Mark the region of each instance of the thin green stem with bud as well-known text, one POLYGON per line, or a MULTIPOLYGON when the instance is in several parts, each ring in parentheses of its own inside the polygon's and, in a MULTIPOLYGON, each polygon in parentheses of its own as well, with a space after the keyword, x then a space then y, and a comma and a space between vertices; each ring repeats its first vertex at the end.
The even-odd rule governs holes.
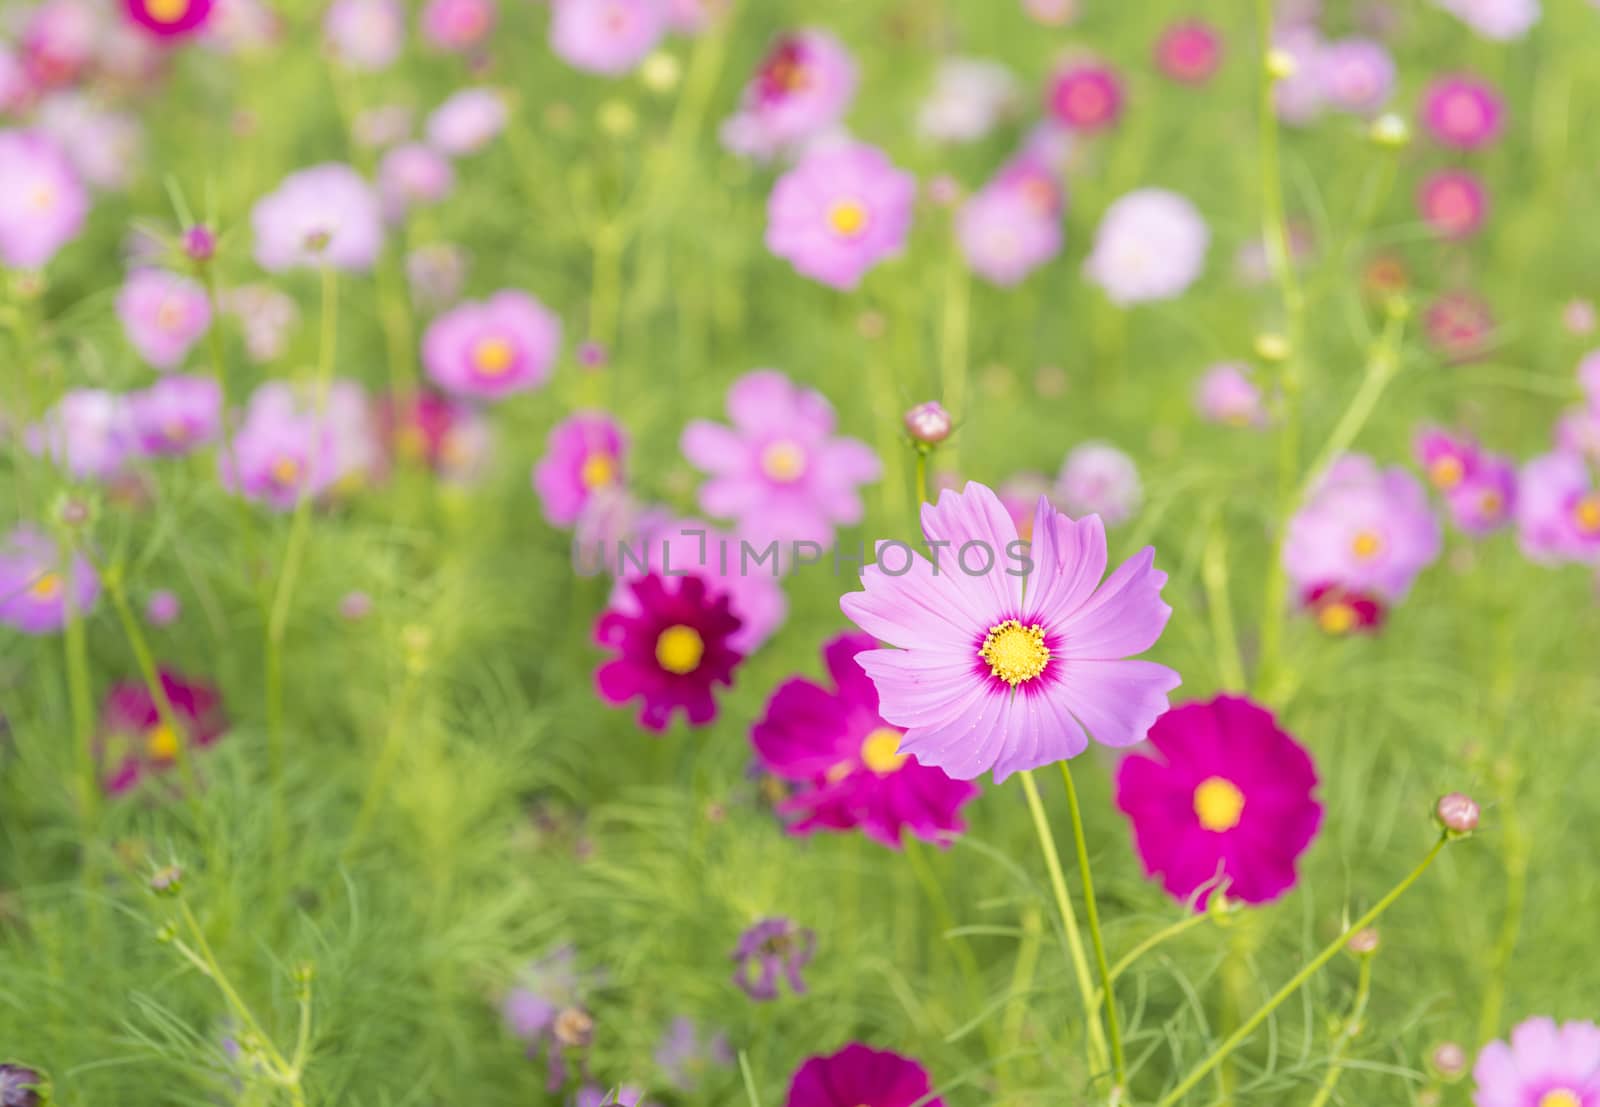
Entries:
POLYGON ((1343 1062, 1344 1055, 1349 1046, 1360 1033, 1370 995, 1373 955, 1365 954, 1360 957, 1357 988, 1350 1010, 1341 1023, 1330 1053, 1329 1066, 1309 1107, 1324 1107, 1328 1104, 1345 1069, 1343 1062))
POLYGON ((1078 797, 1068 760, 1061 760, 1060 765, 1067 795, 1082 885, 1085 898, 1085 914, 1096 959, 1104 1000, 1106 1032, 1110 1047, 1114 1088, 1113 1102, 1117 1093, 1127 1088, 1126 1064, 1111 972, 1104 944, 1078 797))

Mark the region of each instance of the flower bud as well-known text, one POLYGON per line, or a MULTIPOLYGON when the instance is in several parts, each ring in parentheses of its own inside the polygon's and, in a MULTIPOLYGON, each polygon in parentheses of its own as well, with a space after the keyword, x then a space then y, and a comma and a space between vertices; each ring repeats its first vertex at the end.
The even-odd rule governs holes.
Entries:
POLYGON ((676 57, 664 51, 657 51, 648 56, 640 67, 640 77, 645 86, 652 91, 658 93, 668 93, 678 85, 681 75, 681 67, 676 57))
POLYGON ((1476 802, 1464 794, 1456 792, 1443 795, 1437 802, 1435 810, 1436 819, 1453 838, 1471 834, 1478 826, 1480 810, 1476 802))
POLYGON ((182 870, 178 864, 169 864, 158 869, 153 873, 149 881, 149 886, 151 890, 159 895, 172 896, 179 894, 181 890, 182 870))
POLYGON ((947 439, 952 432, 952 421, 950 415, 938 402, 928 401, 912 408, 904 415, 904 425, 912 440, 922 446, 935 446, 947 439))
POLYGON ((601 343, 591 340, 580 344, 576 352, 576 358, 579 365, 586 369, 595 369, 602 368, 607 364, 609 359, 607 350, 601 343))
POLYGON ((1270 332, 1257 335, 1254 344, 1256 355, 1264 361, 1276 363, 1286 360, 1290 353, 1291 348, 1287 338, 1280 334, 1270 332))
POLYGON ((593 1041, 594 1023, 593 1018, 583 1009, 576 1007, 567 1007, 558 1012, 552 1025, 552 1033, 558 1043, 568 1048, 585 1048, 593 1041))
POLYGON ((1281 81, 1286 80, 1294 76, 1297 70, 1297 66, 1294 57, 1288 51, 1278 48, 1274 48, 1267 51, 1264 59, 1264 63, 1267 74, 1273 81, 1281 81))
POLYGON ((1356 932, 1347 942, 1347 949, 1358 956, 1369 956, 1375 953, 1380 945, 1380 935, 1376 928, 1366 927, 1356 932))
POLYGON ((196 224, 185 231, 182 238, 183 253, 192 261, 202 263, 210 260, 215 256, 216 238, 214 232, 203 224, 196 224))
POLYGON ((0 1105, 7 1107, 39 1107, 48 1102, 48 1081, 39 1071, 25 1064, 7 1062, 0 1064, 0 1105))
POLYGON ((1429 1067, 1443 1079, 1452 1081, 1461 1077, 1467 1069, 1468 1059, 1463 1047, 1453 1041, 1445 1041, 1436 1045, 1430 1053, 1428 1060, 1429 1067))

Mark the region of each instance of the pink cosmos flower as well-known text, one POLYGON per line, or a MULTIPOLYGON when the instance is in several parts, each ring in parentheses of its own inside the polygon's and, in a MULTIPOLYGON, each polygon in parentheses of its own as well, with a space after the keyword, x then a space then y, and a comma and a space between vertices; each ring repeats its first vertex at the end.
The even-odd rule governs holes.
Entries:
POLYGON ((1097 133, 1111 128, 1118 122, 1124 105, 1124 91, 1122 79, 1110 65, 1095 61, 1081 61, 1073 64, 1051 76, 1047 88, 1047 109, 1055 120, 1072 131, 1084 134, 1097 133))
POLYGON ((1160 877, 1168 894, 1201 910, 1220 887, 1228 897, 1250 903, 1270 902, 1293 887, 1297 879, 1296 862, 1317 833, 1323 810, 1312 795, 1319 780, 1309 754, 1278 726, 1270 712, 1243 697, 1219 696, 1210 701, 1186 703, 1162 715, 1149 730, 1151 753, 1131 752, 1118 768, 1116 804, 1131 821, 1135 844, 1147 875, 1160 877))
POLYGON ((1419 186, 1416 197, 1417 206, 1424 222, 1441 237, 1458 240, 1468 238, 1480 231, 1488 213, 1488 193, 1477 174, 1465 169, 1445 169, 1430 174, 1419 186))
POLYGON ((1577 455, 1558 452, 1537 457, 1525 464, 1518 481, 1519 496, 1516 511, 1519 547, 1529 559, 1546 565, 1570 561, 1590 563, 1600 562, 1600 495, 1587 464, 1577 455))
POLYGON ((0 44, 0 115, 11 114, 20 114, 32 95, 30 80, 24 65, 10 44, 0 44))
POLYGON ((934 88, 917 110, 917 130, 923 137, 942 142, 971 142, 988 135, 1017 104, 1019 85, 1011 71, 999 63, 975 58, 952 57, 942 60, 936 70, 934 88))
POLYGON ((764 769, 796 785, 779 807, 780 814, 799 817, 787 823, 790 832, 801 836, 819 830, 860 830, 869 837, 897 850, 906 831, 926 841, 946 844, 965 829, 958 810, 977 795, 977 788, 897 752, 904 733, 879 716, 877 690, 856 661, 857 655, 878 645, 868 634, 843 634, 825 644, 823 655, 835 689, 831 691, 801 677, 780 684, 768 703, 764 718, 752 729, 752 742, 764 769))
POLYGON ((406 31, 406 12, 399 0, 334 0, 324 17, 323 30, 330 49, 336 59, 346 67, 366 71, 377 71, 387 68, 398 59, 405 45, 406 31))
POLYGON ((863 591, 843 596, 840 607, 860 628, 899 648, 860 653, 857 659, 878 688, 882 717, 907 730, 900 750, 959 779, 972 779, 992 769, 998 782, 1013 773, 1075 756, 1087 749, 1088 733, 1105 746, 1122 747, 1138 742, 1167 706, 1167 694, 1181 682, 1176 672, 1152 662, 1126 659, 1153 646, 1172 611, 1159 597, 1167 575, 1153 568, 1154 550, 1147 547, 1100 584, 1107 560, 1103 524, 1096 515, 1074 522, 1041 497, 1036 507, 1031 549, 1024 560, 1016 526, 990 488, 974 483, 922 507, 922 532, 941 561, 934 563, 900 543, 880 546, 878 563, 862 571, 863 591))
POLYGON ((384 214, 392 222, 400 222, 411 208, 440 202, 450 194, 455 184, 455 171, 449 159, 430 146, 420 143, 409 143, 394 148, 387 152, 380 163, 378 173, 378 188, 384 214))
POLYGON ((1321 631, 1333 637, 1340 637, 1355 633, 1374 634, 1381 627, 1387 612, 1383 599, 1372 593, 1348 589, 1336 584, 1320 584, 1306 590, 1301 598, 1305 607, 1312 615, 1321 631))
POLYGON ((1445 495, 1446 504, 1457 527, 1467 534, 1479 536, 1489 533, 1509 523, 1515 512, 1517 497, 1517 468, 1510 459, 1487 453, 1482 455, 1472 472, 1445 495))
POLYGON ((811 1057, 794 1073, 784 1107, 944 1107, 944 1100, 931 1096, 932 1087, 926 1069, 914 1060, 892 1052, 875 1050, 859 1043, 852 1043, 832 1055, 811 1057))
POLYGON ((146 603, 145 612, 146 619, 152 626, 165 627, 172 625, 182 614, 182 605, 178 596, 170 590, 160 589, 150 594, 146 603))
POLYGON ((52 141, 37 133, 0 130, 0 179, 7 184, 0 192, 0 262, 11 268, 38 269, 49 263, 59 249, 80 234, 90 205, 89 196, 64 154, 52 141))
POLYGON ((1091 253, 1084 263, 1085 276, 1102 287, 1112 302, 1121 306, 1170 299, 1182 295, 1202 273, 1210 235, 1205 221, 1186 198, 1166 190, 1147 188, 1128 193, 1114 202, 1102 217, 1091 253))
POLYGON ((1347 454, 1332 465, 1313 490, 1308 501, 1289 521, 1282 557, 1291 580, 1300 591, 1329 583, 1359 591, 1371 591, 1392 602, 1403 598, 1418 574, 1438 556, 1441 545, 1440 527, 1431 510, 1421 483, 1401 467, 1381 471, 1369 457, 1347 454))
POLYGON ((24 440, 32 453, 49 457, 73 478, 108 480, 119 476, 134 445, 129 423, 127 406, 123 396, 99 389, 75 389, 65 393, 37 424, 28 428, 24 440))
POLYGON ((1164 75, 1177 82, 1194 85, 1206 84, 1215 73, 1220 64, 1223 44, 1220 32, 1210 23, 1200 20, 1185 20, 1168 26, 1157 41, 1154 52, 1156 65, 1164 75))
POLYGON ((1142 504, 1142 487, 1135 462, 1127 453, 1108 443, 1088 442, 1075 447, 1065 458, 1055 486, 1054 500, 1071 516, 1097 515, 1108 526, 1115 526, 1132 517, 1142 504))
POLYGON ((595 642, 618 653, 595 672, 596 689, 606 702, 619 705, 634 699, 642 700, 638 722, 648 730, 664 732, 675 712, 682 711, 691 726, 705 725, 715 718, 714 684, 730 685, 742 656, 729 642, 740 626, 726 593, 713 593, 702 576, 690 575, 665 579, 653 573, 628 584, 637 603, 636 614, 612 608, 602 615, 595 626, 595 642))
POLYGON ((244 418, 228 449, 218 453, 219 476, 225 488, 281 512, 291 510, 303 496, 316 496, 329 489, 337 478, 334 438, 325 420, 319 420, 314 406, 302 405, 283 381, 259 388, 247 408, 244 418))
POLYGON ((1475 1107, 1591 1107, 1600 1102, 1600 1027, 1588 1021, 1571 1021, 1559 1025, 1551 1018, 1539 1017, 1524 1021, 1512 1030, 1509 1043, 1497 1040, 1482 1048, 1473 1071, 1475 1107))
POLYGON ((964 256, 976 274, 1003 288, 1015 285, 1036 269, 1059 255, 1063 240, 1061 221, 1061 187, 1044 163, 1025 157, 1015 160, 992 181, 963 204, 956 218, 956 235, 964 256))
POLYGON ((550 46, 556 54, 575 69, 615 77, 630 70, 654 49, 666 31, 665 0, 551 0, 550 46))
POLYGON ((858 85, 857 67, 849 51, 827 31, 808 29, 785 34, 773 43, 742 93, 739 112, 725 123, 723 130, 724 143, 737 152, 765 159, 786 148, 794 148, 837 127, 851 104, 858 85))
POLYGON ((1483 297, 1469 290, 1459 289, 1441 293, 1428 305, 1423 314, 1423 326, 1430 345, 1451 363, 1465 363, 1482 356, 1488 348, 1494 336, 1496 321, 1491 307, 1483 297))
POLYGON ((509 113, 504 97, 494 88, 465 88, 450 96, 427 118, 426 129, 429 143, 438 151, 457 157, 480 151, 503 131, 508 121, 509 113))
POLYGON ((174 769, 181 755, 210 747, 228 730, 218 691, 207 683, 188 680, 172 670, 162 668, 157 675, 172 712, 171 721, 163 720, 157 701, 142 681, 118 683, 109 690, 102 708, 98 752, 106 791, 117 797, 132 792, 142 781, 174 769))
POLYGON ((1432 0, 1436 6, 1455 15, 1480 35, 1489 39, 1502 42, 1521 38, 1537 23, 1541 13, 1540 0, 1432 0))
POLYGON ((1554 431, 1554 439, 1558 450, 1600 461, 1600 404, 1592 401, 1588 404, 1569 408, 1558 418, 1554 431))
POLYGON ((299 321, 299 311, 293 299, 283 292, 264 284, 246 284, 229 289, 222 295, 223 310, 237 319, 244 333, 246 351, 251 360, 259 364, 275 360, 285 351, 290 333, 299 321))
POLYGON ((1593 332, 1600 319, 1600 315, 1592 301, 1576 297, 1563 305, 1561 317, 1563 328, 1570 334, 1577 336, 1587 335, 1593 332))
POLYGON ((40 104, 34 120, 38 130, 53 139, 85 183, 98 189, 119 190, 127 188, 140 167, 143 151, 143 132, 139 120, 131 114, 110 109, 89 93, 78 91, 53 93, 40 104))
POLYGON ((378 195, 354 169, 340 163, 326 163, 289 174, 275 191, 256 202, 250 217, 256 240, 256 262, 272 273, 299 267, 319 268, 324 265, 347 271, 363 271, 371 269, 382 246, 383 232, 378 195))
POLYGON ((533 467, 533 485, 540 498, 546 520, 556 527, 573 526, 592 498, 620 486, 625 478, 624 460, 627 448, 627 439, 620 425, 605 412, 580 412, 557 424, 550 433, 544 457, 533 467))
POLYGON ((1439 145, 1460 150, 1475 150, 1491 144, 1499 137, 1504 125, 1502 100, 1488 83, 1472 75, 1454 74, 1438 77, 1424 90, 1420 113, 1422 125, 1439 145))
POLYGON ((30 12, 21 34, 22 53, 30 80, 41 89, 71 84, 95 59, 103 35, 102 12, 95 5, 78 0, 46 0, 30 12))
POLYGON ((90 562, 81 554, 75 554, 66 568, 56 542, 31 524, 21 524, 0 538, 0 623, 28 635, 54 634, 64 626, 68 618, 69 591, 72 609, 81 615, 93 610, 100 592, 100 579, 90 562))
POLYGON ((446 391, 459 396, 495 400, 544 385, 561 350, 561 322, 535 297, 517 290, 504 290, 481 302, 466 302, 433 320, 422 340, 422 361, 430 379, 446 391))
POLYGON ((838 146, 812 150, 778 180, 769 198, 766 245, 773 253, 790 261, 798 272, 840 290, 854 289, 866 272, 883 259, 901 253, 911 224, 916 191, 915 178, 895 167, 882 152, 870 146, 848 143, 838 146))
POLYGON ((212 14, 213 0, 124 0, 125 11, 131 20, 150 34, 162 38, 178 38, 193 35, 203 29, 212 14))
POLYGON ((406 397, 389 397, 380 405, 379 422, 382 437, 391 455, 425 464, 443 479, 456 482, 467 481, 480 474, 492 443, 489 422, 474 406, 430 390, 423 390, 406 397))
POLYGON ((217 381, 211 377, 174 374, 163 378, 147 389, 129 394, 126 400, 129 424, 139 449, 148 456, 173 456, 187 453, 216 441, 221 429, 222 393, 217 381))
POLYGON ((1441 493, 1450 493, 1478 469, 1482 455, 1477 443, 1467 435, 1456 435, 1435 426, 1425 426, 1418 432, 1414 444, 1414 454, 1432 486, 1441 493))
POLYGON ((1380 43, 1368 39, 1349 38, 1325 44, 1317 55, 1317 76, 1322 84, 1326 100, 1337 108, 1362 115, 1376 114, 1392 94, 1396 75, 1395 64, 1387 49, 1380 43))
MULTIPOLYGON (((996 491, 999 500, 1017 528, 1019 539, 1025 542, 1031 542, 1035 512, 1040 496, 1050 498, 1053 505, 1051 481, 1041 473, 1025 471, 1007 478, 996 491)), ((938 490, 955 489, 958 483, 952 479, 949 483, 940 485, 938 490)))
POLYGON ((1600 409, 1600 348, 1589 352, 1581 358, 1576 369, 1576 374, 1580 388, 1592 408, 1600 409))
POLYGON ((1327 89, 1322 77, 1321 56, 1325 43, 1314 25, 1290 23, 1275 29, 1272 40, 1273 48, 1285 54, 1293 65, 1289 76, 1275 82, 1273 88, 1274 106, 1279 119, 1286 123, 1299 126, 1310 123, 1323 113, 1327 106, 1327 89))
POLYGON ((152 268, 142 268, 131 273, 118 293, 116 311, 129 341, 144 360, 157 369, 168 370, 180 364, 211 325, 211 310, 205 289, 197 282, 185 276, 152 268))
POLYGON ((832 545, 835 526, 859 523, 863 510, 857 487, 879 479, 882 464, 869 446, 853 438, 834 437, 836 422, 833 407, 821 393, 800 387, 776 370, 758 370, 736 380, 728 391, 726 408, 733 427, 702 420, 691 421, 682 435, 681 448, 691 464, 711 475, 700 490, 699 505, 710 515, 735 519, 739 535, 758 545, 775 540, 832 545))
POLYGON ((484 42, 494 27, 497 19, 497 10, 493 0, 428 0, 421 13, 421 32, 430 44, 441 50, 464 52, 470 50, 484 42))
POLYGON ((1252 379, 1248 365, 1230 362, 1217 364, 1208 369, 1197 384, 1194 396, 1195 407, 1203 419, 1209 422, 1238 427, 1260 427, 1266 423, 1266 412, 1261 390, 1252 379))

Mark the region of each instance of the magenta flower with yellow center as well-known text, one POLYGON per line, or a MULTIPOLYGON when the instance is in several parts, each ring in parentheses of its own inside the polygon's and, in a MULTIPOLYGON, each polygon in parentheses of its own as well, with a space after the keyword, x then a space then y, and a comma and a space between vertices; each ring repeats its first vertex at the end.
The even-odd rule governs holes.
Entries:
POLYGON ((211 16, 215 0, 125 0, 125 9, 131 21, 152 35, 161 38, 179 38, 195 34, 204 28, 211 16))
POLYGON ((433 320, 422 341, 422 362, 431 380, 445 391, 461 397, 495 400, 545 384, 560 350, 561 321, 537 299, 519 290, 504 290, 481 302, 466 302, 433 320))
POLYGON ((1124 747, 1139 742, 1168 705, 1167 694, 1181 683, 1177 672, 1150 661, 1129 659, 1155 645, 1172 611, 1160 596, 1167 575, 1153 567, 1154 549, 1146 547, 1102 581, 1108 559, 1103 524, 1097 515, 1074 521, 1041 497, 1035 509, 1031 546, 1020 541, 1017 526, 994 491, 975 482, 922 508, 922 529, 936 561, 895 542, 880 545, 877 562, 861 574, 865 591, 844 595, 840 606, 862 629, 898 648, 859 653, 857 660, 878 688, 882 718, 906 731, 899 750, 958 779, 972 779, 992 769, 997 779, 1081 754, 1092 737, 1105 746, 1124 747))

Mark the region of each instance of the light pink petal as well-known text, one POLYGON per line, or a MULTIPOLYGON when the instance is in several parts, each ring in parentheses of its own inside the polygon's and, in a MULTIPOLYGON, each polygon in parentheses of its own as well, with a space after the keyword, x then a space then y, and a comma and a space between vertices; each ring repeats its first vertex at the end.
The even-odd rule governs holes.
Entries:
POLYGON ((902 727, 930 726, 946 722, 969 708, 979 695, 987 695, 989 690, 974 672, 971 661, 959 655, 938 653, 927 650, 865 650, 855 657, 875 685, 879 696, 879 713, 887 721, 902 727))
POLYGON ((687 425, 681 437, 680 448, 689 462, 697 468, 712 474, 728 474, 741 472, 750 468, 750 451, 743 439, 731 429, 720 424, 704 420, 694 420, 687 425))
POLYGON ((1126 747, 1143 740, 1152 724, 1168 707, 1168 693, 1180 685, 1182 679, 1173 670, 1153 662, 1134 660, 1085 660, 1073 659, 1059 666, 1059 693, 1072 712, 1098 743, 1114 747, 1126 747))
POLYGON ((877 453, 864 443, 852 438, 840 438, 827 441, 817 449, 812 459, 816 469, 817 479, 832 489, 852 489, 857 485, 878 480, 882 472, 882 465, 877 453))
POLYGON ((1161 590, 1167 580, 1167 573, 1153 568, 1154 549, 1147 547, 1120 566, 1082 606, 1058 624, 1063 637, 1062 655, 1068 658, 1116 659, 1145 652, 1157 641, 1173 610, 1161 598, 1161 590))
POLYGON ((789 427, 797 405, 797 389, 787 376, 775 370, 758 370, 742 376, 730 387, 727 397, 727 411, 732 422, 744 433, 751 436, 781 433, 789 427))
MULTIPOLYGON (((962 586, 968 582, 945 569, 936 574, 929 559, 912 552, 909 571, 895 577, 876 564, 868 567, 862 573, 863 592, 849 593, 841 598, 841 609, 856 624, 880 640, 906 648, 939 646, 953 650, 968 648, 976 652, 978 642, 998 612, 982 604, 983 597, 970 594, 962 586)), ((898 569, 907 556, 904 548, 880 549, 891 568, 898 569)))
POLYGON ((996 494, 986 486, 971 481, 961 493, 945 490, 936 504, 924 504, 921 513, 922 528, 929 542, 949 543, 939 550, 938 571, 945 578, 959 578, 964 591, 981 598, 990 618, 1019 615, 1022 577, 1007 575, 1006 567, 1019 568, 1010 558, 1011 545, 1019 540, 1015 524, 996 494), (990 565, 990 570, 982 575, 968 575, 960 566, 962 548, 971 542, 976 544, 967 554, 966 564, 975 569, 990 565))
POLYGON ((1042 494, 1036 505, 1030 555, 1034 562, 1033 572, 1026 580, 1026 602, 1029 613, 1075 612, 1093 592, 1105 571, 1107 555, 1103 522, 1097 514, 1075 521, 1056 510, 1042 494))
POLYGON ((940 768, 955 779, 972 780, 992 767, 1002 750, 1006 733, 1006 720, 1010 705, 1010 696, 986 689, 974 702, 952 719, 940 725, 914 728, 908 731, 900 747, 902 752, 910 753, 922 764, 940 768))
POLYGON ((1088 747, 1088 737, 1060 698, 1047 691, 1033 695, 1019 694, 1013 700, 1010 716, 1010 733, 1004 750, 994 766, 995 782, 1000 784, 1013 772, 1036 768, 1078 756, 1088 747))

